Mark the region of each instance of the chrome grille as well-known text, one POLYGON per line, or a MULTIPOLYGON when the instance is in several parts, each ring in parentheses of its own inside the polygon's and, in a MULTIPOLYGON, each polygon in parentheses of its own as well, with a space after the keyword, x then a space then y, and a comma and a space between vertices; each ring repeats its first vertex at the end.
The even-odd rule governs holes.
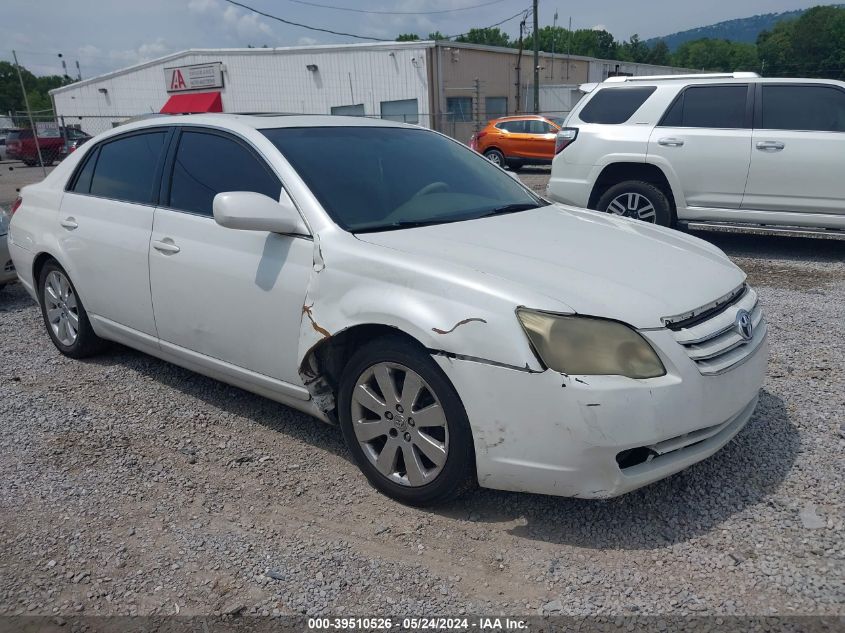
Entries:
POLYGON ((714 310, 709 310, 706 319, 691 319, 673 323, 671 318, 663 320, 674 324, 669 325, 677 342, 682 345, 703 375, 718 375, 739 364, 754 353, 762 343, 767 333, 767 327, 756 291, 746 287, 738 299, 732 298, 714 310), (737 314, 741 310, 746 310, 750 315, 753 330, 751 339, 745 339, 740 333, 736 324, 737 314))

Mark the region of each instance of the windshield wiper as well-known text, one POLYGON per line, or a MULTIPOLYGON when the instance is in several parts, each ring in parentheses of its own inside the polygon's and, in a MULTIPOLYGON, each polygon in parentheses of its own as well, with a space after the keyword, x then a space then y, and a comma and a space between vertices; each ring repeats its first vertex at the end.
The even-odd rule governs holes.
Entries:
POLYGON ((492 209, 477 217, 482 218, 519 212, 533 209, 549 205, 541 203, 539 204, 529 203, 517 203, 505 205, 492 209))
POLYGON ((394 222, 388 224, 366 227, 352 231, 358 233, 381 232, 401 229, 421 227, 447 223, 469 219, 462 216, 462 218, 444 218, 421 220, 406 220, 394 222))

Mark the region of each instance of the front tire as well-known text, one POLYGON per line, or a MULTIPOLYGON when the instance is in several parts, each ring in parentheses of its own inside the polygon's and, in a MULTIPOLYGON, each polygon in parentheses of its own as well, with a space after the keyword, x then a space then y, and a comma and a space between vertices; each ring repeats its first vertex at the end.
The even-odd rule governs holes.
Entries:
POLYGON ((667 227, 672 226, 672 211, 670 203, 663 191, 651 183, 640 181, 625 181, 610 187, 600 198, 595 208, 600 211, 631 218, 667 227))
POLYGON ((77 359, 88 357, 100 352, 106 347, 106 342, 94 333, 81 300, 67 274, 55 261, 51 260, 44 265, 39 276, 39 293, 42 315, 48 334, 56 348, 64 355, 77 359))
POLYGON ((396 337, 388 337, 374 341, 358 350, 346 365, 341 378, 338 397, 339 418, 346 442, 357 464, 373 487, 390 497, 408 505, 425 506, 440 504, 455 498, 472 488, 476 482, 473 441, 465 409, 450 381, 427 353, 406 340, 396 337))

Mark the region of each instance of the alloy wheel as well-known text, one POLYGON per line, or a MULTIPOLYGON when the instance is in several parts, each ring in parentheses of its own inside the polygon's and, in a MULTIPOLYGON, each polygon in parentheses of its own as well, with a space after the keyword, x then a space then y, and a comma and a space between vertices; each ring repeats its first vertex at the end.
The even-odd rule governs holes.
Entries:
POLYGON ((651 223, 656 223, 656 211, 652 202, 646 197, 638 193, 631 192, 624 193, 614 198, 607 207, 606 211, 620 216, 628 217, 651 223))
POLYGON ((72 346, 77 341, 79 330, 79 309, 77 300, 69 281, 66 276, 57 270, 53 270, 48 274, 44 284, 43 297, 46 310, 47 319, 54 335, 61 344, 68 347, 72 346))
POLYGON ((448 423, 442 405, 433 390, 421 376, 409 368, 396 363, 382 362, 368 367, 356 380, 351 403, 352 427, 363 453, 385 478, 404 486, 417 487, 430 483, 440 474, 446 462, 449 448, 448 423))
POLYGON ((491 162, 498 166, 502 166, 502 162, 499 154, 495 152, 492 152, 485 156, 491 161, 489 162, 491 162))

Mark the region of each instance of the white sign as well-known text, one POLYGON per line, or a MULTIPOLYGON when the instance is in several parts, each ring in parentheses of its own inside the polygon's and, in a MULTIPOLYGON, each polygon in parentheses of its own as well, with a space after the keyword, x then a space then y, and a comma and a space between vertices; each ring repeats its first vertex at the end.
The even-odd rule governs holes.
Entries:
POLYGON ((164 70, 167 92, 179 92, 212 88, 223 88, 222 62, 217 62, 166 68, 164 70))
POLYGON ((38 138, 54 138, 62 136, 59 129, 58 123, 54 122, 36 122, 36 127, 38 138))

